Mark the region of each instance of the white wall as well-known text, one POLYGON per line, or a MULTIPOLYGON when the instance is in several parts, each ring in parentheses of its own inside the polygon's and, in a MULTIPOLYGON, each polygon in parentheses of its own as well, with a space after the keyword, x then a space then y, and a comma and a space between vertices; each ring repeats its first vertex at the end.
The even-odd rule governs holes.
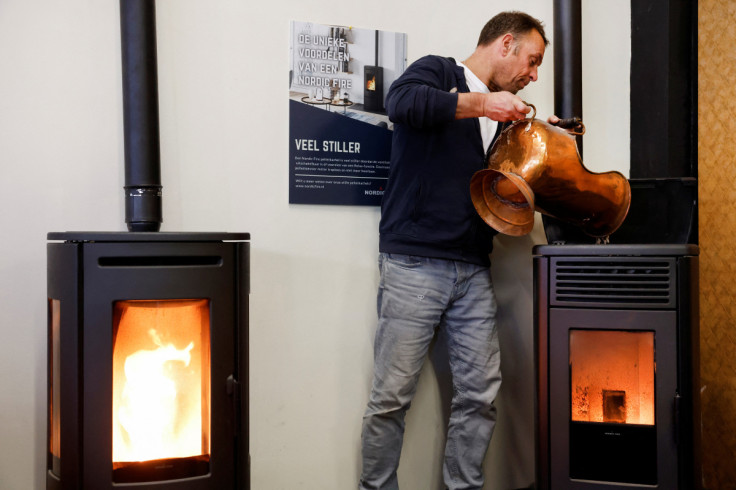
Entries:
MULTIPOLYGON (((288 159, 288 81, 289 21, 300 20, 408 33, 408 61, 430 52, 463 58, 472 52, 482 24, 509 2, 468 0, 462 5, 414 0, 383 2, 330 2, 311 0, 242 1, 158 0, 159 67, 165 231, 244 231, 252 233, 251 358, 251 441, 253 489, 354 489, 359 471, 359 437, 361 418, 369 387, 374 333, 378 208, 287 205, 288 159)), ((1 0, 0 7, 0 223, 0 415, 0 489, 31 490, 44 488, 46 405, 46 331, 45 236, 48 231, 124 229, 122 191, 122 123, 118 2, 93 0, 1 0)), ((498 403, 501 419, 486 464, 489 490, 527 486, 533 479, 533 412, 531 246, 544 240, 540 226, 528 238, 499 238, 492 268, 501 305, 500 324, 505 382, 498 403)), ((628 104, 629 2, 590 2, 584 7, 586 154, 628 173, 628 104)), ((428 366, 410 414, 400 478, 404 490, 438 489, 443 435, 442 392, 442 362, 428 366)), ((523 94, 545 117, 553 110, 551 50, 540 71, 540 80, 523 94)), ((552 5, 548 0, 515 1, 513 7, 542 18, 552 32, 552 5)))

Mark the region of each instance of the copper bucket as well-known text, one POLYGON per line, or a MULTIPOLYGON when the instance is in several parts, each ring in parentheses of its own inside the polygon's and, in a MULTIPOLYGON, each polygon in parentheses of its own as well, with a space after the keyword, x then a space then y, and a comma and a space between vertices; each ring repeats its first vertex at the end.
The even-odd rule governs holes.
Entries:
POLYGON ((601 173, 592 172, 584 167, 573 134, 584 134, 584 125, 580 124, 581 131, 572 133, 535 118, 536 110, 533 105, 534 113, 530 119, 516 121, 503 131, 491 149, 486 169, 476 173, 471 180, 470 188, 471 198, 478 213, 489 226, 506 235, 521 236, 530 232, 534 226, 534 210, 580 227, 587 235, 598 238, 606 238, 619 228, 628 213, 631 197, 629 182, 622 174, 616 171, 601 173))

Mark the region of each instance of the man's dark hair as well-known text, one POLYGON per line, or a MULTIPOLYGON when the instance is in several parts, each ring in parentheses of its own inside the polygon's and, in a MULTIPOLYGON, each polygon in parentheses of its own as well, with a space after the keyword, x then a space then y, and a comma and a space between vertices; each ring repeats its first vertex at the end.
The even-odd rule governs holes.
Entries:
POLYGON ((531 16, 525 13, 517 11, 511 11, 509 12, 503 12, 498 14, 488 21, 482 30, 478 42, 478 46, 490 44, 500 36, 510 33, 517 39, 526 35, 533 29, 537 30, 543 39, 545 46, 549 44, 542 22, 531 16))

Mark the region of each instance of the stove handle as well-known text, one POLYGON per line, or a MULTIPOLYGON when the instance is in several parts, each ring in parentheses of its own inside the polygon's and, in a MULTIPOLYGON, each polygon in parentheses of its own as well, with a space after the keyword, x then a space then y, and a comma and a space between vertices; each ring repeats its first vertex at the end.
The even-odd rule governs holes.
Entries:
POLYGON ((674 433, 675 445, 679 445, 680 432, 681 426, 680 420, 681 414, 681 408, 682 398, 680 394, 676 392, 674 399, 674 433))
POLYGON ((240 434, 240 394, 241 392, 240 387, 240 383, 235 379, 234 375, 229 375, 227 379, 227 395, 231 398, 232 406, 233 432, 233 436, 237 439, 240 434))

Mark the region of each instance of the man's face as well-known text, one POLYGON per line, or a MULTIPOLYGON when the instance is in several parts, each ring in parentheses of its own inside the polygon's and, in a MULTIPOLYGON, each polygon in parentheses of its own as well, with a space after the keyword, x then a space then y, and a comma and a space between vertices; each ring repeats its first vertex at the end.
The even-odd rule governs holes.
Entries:
POLYGON ((501 89, 515 94, 531 82, 538 79, 538 68, 542 62, 545 50, 544 40, 537 30, 533 29, 527 34, 512 41, 505 55, 498 61, 498 65, 495 70, 492 82, 501 89))

